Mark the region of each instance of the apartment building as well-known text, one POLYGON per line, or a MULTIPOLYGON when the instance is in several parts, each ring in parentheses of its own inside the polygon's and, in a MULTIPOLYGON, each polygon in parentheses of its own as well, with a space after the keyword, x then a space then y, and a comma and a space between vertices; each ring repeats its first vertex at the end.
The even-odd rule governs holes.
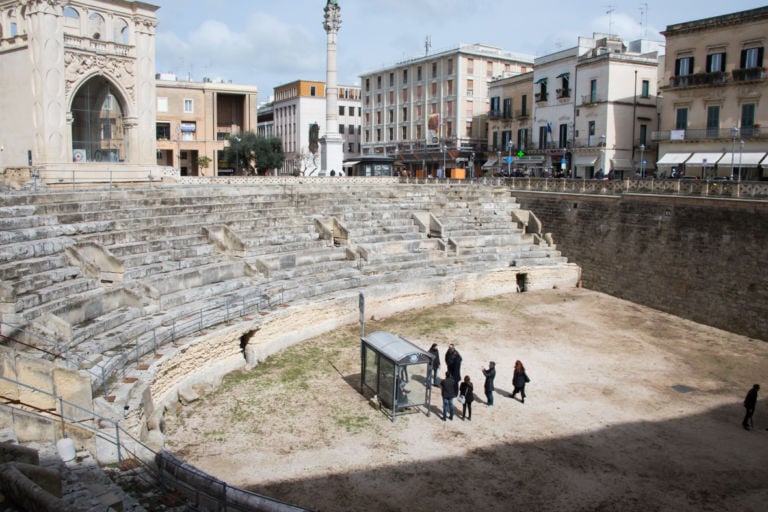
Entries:
POLYGON ((437 172, 443 168, 465 168, 473 158, 473 154, 484 154, 487 149, 487 126, 489 106, 488 83, 496 77, 519 74, 531 70, 533 57, 504 51, 494 47, 474 44, 400 62, 395 65, 361 75, 362 87, 362 158, 391 157, 407 170, 420 173, 437 172))
POLYGON ((617 36, 594 34, 592 38, 579 37, 577 46, 536 59, 533 82, 533 115, 531 121, 531 141, 527 150, 529 172, 585 178, 627 177, 645 172, 648 160, 654 161, 655 149, 649 138, 657 120, 657 102, 656 97, 660 63, 664 52, 663 43, 642 40, 626 43, 617 36))
POLYGON ((664 33, 667 44, 666 64, 662 86, 663 104, 660 129, 651 136, 660 146, 659 171, 663 174, 681 174, 701 178, 768 179, 768 129, 763 127, 768 125, 768 81, 764 60, 764 51, 768 29, 768 6, 699 20, 668 25, 664 33))
MULTIPOLYGON (((279 86, 274 89, 273 115, 272 119, 274 135, 282 139, 286 159, 281 173, 291 175, 321 175, 320 135, 326 132, 326 112, 325 83, 318 81, 298 80, 293 82, 279 86)), ((352 169, 358 162, 357 158, 360 154, 361 114, 360 87, 340 85, 338 89, 338 131, 343 140, 343 156, 345 170, 339 172, 352 173, 352 169)))
POLYGON ((488 115, 488 149, 481 167, 484 174, 491 172, 496 173, 510 173, 514 170, 518 171, 521 166, 521 157, 525 155, 525 150, 531 147, 531 140, 530 133, 533 108, 533 70, 518 75, 496 79, 489 83, 490 109, 488 115))
POLYGON ((157 74, 156 86, 157 118, 156 122, 157 164, 177 168, 182 176, 208 176, 229 175, 246 170, 236 171, 234 163, 228 162, 223 155, 229 138, 245 131, 257 132, 257 87, 212 81, 206 78, 201 82, 178 80, 174 74, 157 74))

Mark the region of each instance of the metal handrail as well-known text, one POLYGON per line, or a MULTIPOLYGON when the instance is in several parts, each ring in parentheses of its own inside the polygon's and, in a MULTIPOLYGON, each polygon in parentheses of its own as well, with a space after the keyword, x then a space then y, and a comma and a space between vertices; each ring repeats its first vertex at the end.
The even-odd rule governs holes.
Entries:
POLYGON ((158 453, 146 445, 120 426, 118 421, 98 415, 95 411, 87 409, 66 400, 61 396, 25 383, 0 375, 0 380, 22 387, 49 397, 59 404, 58 412, 41 409, 30 404, 26 404, 18 400, 0 396, 8 402, 0 404, 0 408, 18 410, 52 422, 62 422, 62 436, 66 438, 65 429, 66 425, 82 429, 116 446, 119 463, 124 461, 123 453, 142 465, 162 488, 174 487, 176 491, 187 496, 188 506, 193 510, 199 510, 196 505, 200 503, 202 497, 207 501, 216 502, 221 506, 217 509, 240 512, 251 512, 253 509, 227 497, 231 494, 249 496, 263 504, 269 509, 279 511, 306 511, 306 510, 260 494, 230 485, 195 468, 187 463, 168 462, 168 458, 163 459, 163 464, 171 464, 175 466, 173 474, 187 473, 193 477, 190 481, 203 480, 212 484, 222 486, 222 492, 214 494, 206 492, 203 487, 189 483, 182 478, 174 478, 172 485, 163 475, 156 466, 148 463, 139 453, 124 441, 129 440, 137 447, 144 451, 144 455, 151 454, 153 461, 157 461, 158 453), (86 420, 69 417, 64 406, 85 412, 86 420), (114 435, 110 434, 103 428, 97 425, 111 425, 114 429, 114 435), (27 408, 10 406, 9 402, 27 408), (190 495, 194 501, 189 503, 190 495))

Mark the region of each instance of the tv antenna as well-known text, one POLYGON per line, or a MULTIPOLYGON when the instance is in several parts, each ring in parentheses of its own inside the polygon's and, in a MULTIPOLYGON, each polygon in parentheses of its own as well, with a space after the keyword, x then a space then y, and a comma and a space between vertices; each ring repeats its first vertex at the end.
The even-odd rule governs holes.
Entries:
POLYGON ((606 13, 608 16, 608 26, 609 24, 608 36, 613 35, 613 24, 612 15, 615 10, 615 6, 613 5, 608 5, 606 6, 607 10, 606 13))
POLYGON ((643 2, 639 8, 641 16, 640 22, 642 29, 642 34, 644 38, 647 36, 648 11, 648 3, 643 2))
POLYGON ((426 35, 424 44, 425 50, 425 56, 429 54, 429 51, 432 45, 431 40, 431 36, 427 36, 426 35))

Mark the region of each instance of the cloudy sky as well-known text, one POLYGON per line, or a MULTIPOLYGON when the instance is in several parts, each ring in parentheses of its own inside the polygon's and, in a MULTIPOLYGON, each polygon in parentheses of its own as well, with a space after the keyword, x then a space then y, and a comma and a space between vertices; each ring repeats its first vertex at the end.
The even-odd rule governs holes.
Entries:
MULTIPOLYGON (((338 37, 338 80, 340 84, 358 85, 360 74, 392 65, 404 59, 424 56, 427 35, 431 40, 431 53, 456 47, 461 44, 482 43, 533 57, 575 46, 578 35, 590 37, 595 32, 617 34, 627 40, 643 38, 662 41, 660 33, 669 25, 763 6, 765 0, 732 0, 727 2, 708 0, 555 0, 532 2, 516 0, 340 0, 342 24, 338 37)), ((260 102, 267 101, 274 87, 298 79, 325 80, 325 53, 326 35, 322 26, 325 0, 149 0, 159 7, 157 37, 157 71, 199 81, 204 77, 258 86, 260 102)))

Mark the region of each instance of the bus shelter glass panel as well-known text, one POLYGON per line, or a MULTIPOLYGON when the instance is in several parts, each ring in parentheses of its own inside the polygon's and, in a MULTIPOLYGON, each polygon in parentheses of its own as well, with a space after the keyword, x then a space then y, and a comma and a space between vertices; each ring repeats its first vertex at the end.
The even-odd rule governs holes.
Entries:
POLYGON ((397 404, 398 408, 402 408, 422 405, 424 401, 424 389, 427 382, 427 372, 428 366, 423 364, 401 365, 399 367, 397 387, 398 399, 397 404))
POLYGON ((365 350, 364 354, 365 360, 364 384, 373 390, 377 390, 378 368, 378 355, 375 351, 369 350, 365 350))
POLYGON ((393 404, 393 394, 395 387, 394 379, 395 369, 394 364, 390 361, 380 357, 379 364, 379 401, 388 408, 392 408, 393 404))

